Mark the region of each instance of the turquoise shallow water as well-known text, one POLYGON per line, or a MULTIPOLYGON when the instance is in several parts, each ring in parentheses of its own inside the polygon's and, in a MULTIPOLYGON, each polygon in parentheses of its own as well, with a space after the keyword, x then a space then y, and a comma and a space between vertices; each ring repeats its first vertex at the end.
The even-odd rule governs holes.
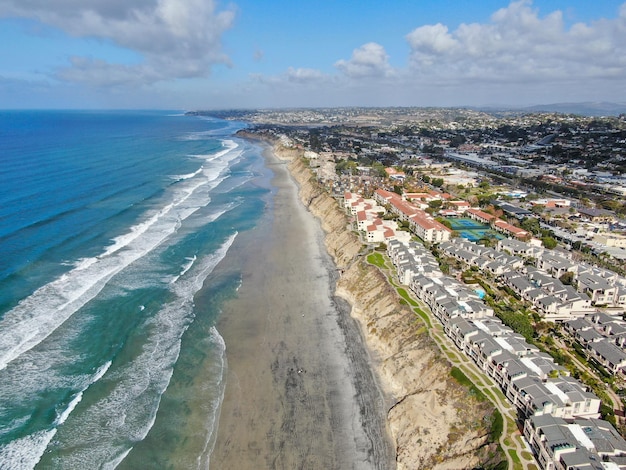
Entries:
POLYGON ((241 124, 164 112, 3 111, 0 120, 0 468, 157 468, 201 465, 210 453, 216 414, 223 392, 224 343, 214 325, 222 302, 234 294, 241 280, 235 272, 220 274, 218 266, 240 232, 253 228, 268 206, 270 171, 264 167, 260 149, 231 136, 241 124), (173 462, 181 442, 196 452, 187 462, 173 462), (195 301, 206 280, 201 302, 195 301))

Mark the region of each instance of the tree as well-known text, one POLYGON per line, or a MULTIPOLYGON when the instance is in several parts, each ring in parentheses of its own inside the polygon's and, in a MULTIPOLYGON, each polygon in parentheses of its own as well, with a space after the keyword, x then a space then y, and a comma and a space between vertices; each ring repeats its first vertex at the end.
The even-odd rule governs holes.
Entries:
POLYGON ((557 242, 553 237, 547 236, 542 238, 542 242, 544 247, 548 249, 552 249, 556 247, 558 243, 557 242))
POLYGON ((387 174, 385 170, 385 166, 382 163, 378 162, 373 162, 372 166, 372 170, 375 172, 376 176, 383 178, 387 177, 387 174))
POLYGON ((545 205, 539 204, 534 204, 531 209, 531 211, 535 214, 541 214, 545 209, 545 205))
POLYGON ((311 150, 317 152, 321 151, 322 147, 322 143, 319 136, 319 131, 311 131, 309 138, 310 146, 311 150))
POLYGON ((436 217, 435 220, 443 225, 448 228, 451 229, 452 224, 451 223, 449 220, 443 217, 436 217))
POLYGON ((574 281, 574 273, 570 271, 568 271, 559 277, 560 282, 561 281, 564 285, 573 285, 574 281))
POLYGON ((465 136, 461 135, 455 135, 450 141, 449 146, 454 148, 458 147, 466 142, 466 140, 465 136))
POLYGON ((490 236, 486 235, 478 240, 477 244, 482 245, 486 247, 494 247, 497 243, 496 239, 492 236, 490 236))
POLYGON ((450 266, 449 264, 445 262, 441 262, 440 267, 441 272, 444 274, 449 274, 450 270, 450 266))
POLYGON ((540 229, 540 224, 539 222, 536 218, 532 217, 525 217, 520 224, 523 229, 534 234, 535 234, 539 233, 540 229))
POLYGON ((440 209, 442 205, 442 200, 438 199, 436 200, 432 200, 428 202, 429 209, 430 208, 436 210, 440 209))
POLYGON ((352 173, 357 167, 357 163, 351 160, 342 160, 335 165, 335 169, 337 174, 348 173, 352 173))

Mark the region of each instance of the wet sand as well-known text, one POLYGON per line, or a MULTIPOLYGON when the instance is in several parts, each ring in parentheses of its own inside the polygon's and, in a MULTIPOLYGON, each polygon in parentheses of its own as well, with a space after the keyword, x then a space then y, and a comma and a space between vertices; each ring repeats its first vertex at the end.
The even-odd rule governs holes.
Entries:
POLYGON ((228 366, 225 396, 221 408, 217 438, 210 462, 211 469, 394 469, 393 450, 386 432, 382 397, 373 377, 369 361, 358 328, 338 300, 333 297, 336 270, 323 245, 323 233, 318 222, 297 199, 297 188, 285 164, 266 151, 267 163, 274 173, 272 183, 276 190, 270 210, 254 230, 240 234, 232 248, 228 263, 239 264, 242 271, 242 284, 237 297, 224 305, 218 328, 225 341, 228 366))

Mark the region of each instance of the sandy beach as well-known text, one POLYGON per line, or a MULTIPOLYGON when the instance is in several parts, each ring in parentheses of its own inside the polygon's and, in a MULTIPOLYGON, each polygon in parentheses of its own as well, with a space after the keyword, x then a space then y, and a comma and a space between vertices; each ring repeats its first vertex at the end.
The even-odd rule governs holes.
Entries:
POLYGON ((239 264, 242 271, 242 282, 237 298, 225 303, 218 328, 225 341, 228 365, 225 394, 221 409, 217 439, 210 463, 213 469, 385 469, 394 468, 394 453, 385 426, 383 398, 376 384, 358 327, 333 295, 336 270, 324 247, 322 230, 318 222, 298 200, 296 183, 290 177, 286 165, 267 150, 265 160, 274 173, 272 206, 263 220, 254 230, 239 235, 228 263, 239 264))

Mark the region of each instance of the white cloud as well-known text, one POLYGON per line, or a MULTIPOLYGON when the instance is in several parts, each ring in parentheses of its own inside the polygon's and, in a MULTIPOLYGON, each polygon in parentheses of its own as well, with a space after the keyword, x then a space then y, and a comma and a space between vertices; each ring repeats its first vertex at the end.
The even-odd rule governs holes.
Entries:
POLYGON ((433 25, 426 25, 418 28, 407 35, 407 40, 414 52, 420 52, 425 55, 429 55, 442 54, 451 51, 458 46, 457 41, 448 32, 448 28, 440 23, 433 25))
POLYGON ((335 63, 335 67, 347 76, 352 78, 375 77, 388 76, 392 74, 392 69, 388 61, 389 58, 383 46, 373 42, 371 42, 361 46, 353 51, 352 56, 349 60, 340 60, 335 63))
POLYGON ((128 86, 135 87, 148 83, 153 83, 163 79, 162 75, 149 66, 143 65, 132 65, 112 64, 105 61, 88 58, 78 57, 70 58, 71 66, 60 70, 57 74, 57 78, 65 81, 85 83, 98 87, 124 87, 128 86))
POLYGON ((530 0, 519 0, 495 12, 488 23, 461 24, 456 30, 450 31, 442 24, 421 26, 405 36, 411 49, 410 66, 417 79, 430 81, 461 82, 468 79, 492 82, 504 82, 551 81, 595 78, 608 79, 617 78, 626 79, 626 4, 622 5, 619 17, 611 20, 605 19, 588 24, 576 24, 567 29, 564 24, 562 11, 557 11, 541 16, 530 0))
POLYGON ((124 66, 106 63, 101 60, 73 58, 70 67, 59 71, 59 78, 103 85, 133 82, 137 84, 180 78, 209 76, 211 67, 216 64, 229 64, 229 59, 221 51, 221 35, 233 25, 234 11, 230 10, 217 11, 215 0, 4 0, 0 5, 0 16, 15 16, 34 19, 62 30, 75 37, 90 37, 112 42, 118 46, 135 51, 143 57, 144 63, 134 66, 124 66), (110 83, 102 76, 94 82, 94 74, 104 71, 113 72, 110 83))
POLYGON ((401 68, 391 66, 385 48, 374 42, 367 43, 354 50, 350 58, 335 62, 336 73, 327 74, 318 70, 303 68, 290 68, 280 75, 252 75, 247 97, 252 101, 258 96, 268 97, 264 105, 280 106, 361 105, 377 106, 396 105, 450 106, 455 105, 521 105, 567 101, 623 101, 626 91, 626 2, 622 5, 616 17, 566 26, 562 11, 540 12, 530 0, 516 0, 496 12, 484 23, 462 24, 453 29, 442 23, 420 26, 404 36, 410 48, 407 65, 401 68))
POLYGON ((289 67, 285 76, 289 82, 308 83, 313 82, 317 83, 326 79, 328 77, 320 71, 315 69, 305 68, 297 68, 289 67))

